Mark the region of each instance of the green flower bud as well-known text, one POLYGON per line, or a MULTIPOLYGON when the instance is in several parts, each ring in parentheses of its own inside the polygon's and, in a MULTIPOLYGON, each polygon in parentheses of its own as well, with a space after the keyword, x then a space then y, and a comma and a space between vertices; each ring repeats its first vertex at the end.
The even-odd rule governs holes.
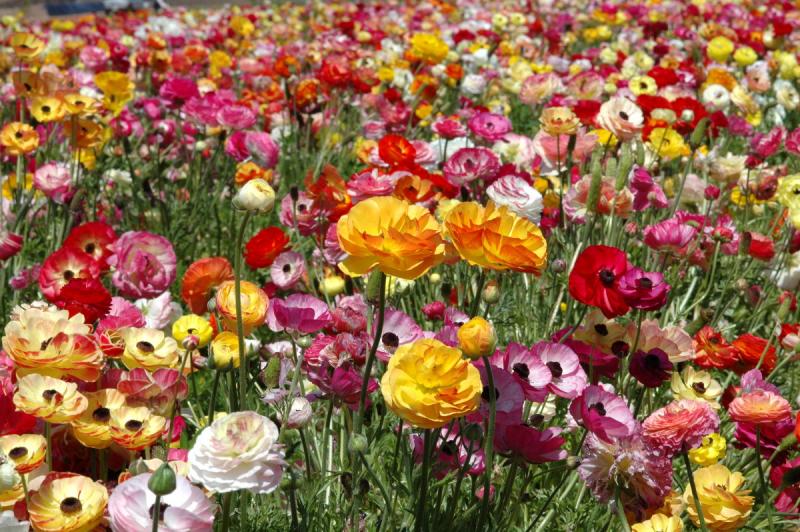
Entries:
POLYGON ((368 447, 368 442, 366 437, 362 434, 355 433, 351 435, 349 443, 348 450, 352 453, 362 453, 366 451, 368 447))
POLYGON ((709 118, 705 117, 700 120, 691 135, 689 143, 691 148, 695 150, 700 147, 704 143, 706 131, 709 123, 709 118))
POLYGON ((148 488, 155 494, 161 496, 167 495, 173 492, 176 488, 176 476, 174 471, 167 463, 163 463, 152 475, 148 482, 148 488))

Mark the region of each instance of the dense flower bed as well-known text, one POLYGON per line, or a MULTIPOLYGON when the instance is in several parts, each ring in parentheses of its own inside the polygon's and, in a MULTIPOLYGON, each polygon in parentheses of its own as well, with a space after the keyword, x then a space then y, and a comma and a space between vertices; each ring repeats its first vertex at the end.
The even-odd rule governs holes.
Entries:
POLYGON ((425 2, 317 2, 203 11, 134 12, 41 22, 5 17, 0 28, 0 181, 0 317, 0 529, 9 531, 398 530, 794 530, 800 513, 800 458, 794 409, 798 395, 800 229, 800 11, 792 2, 695 0, 498 2, 429 0, 425 2))

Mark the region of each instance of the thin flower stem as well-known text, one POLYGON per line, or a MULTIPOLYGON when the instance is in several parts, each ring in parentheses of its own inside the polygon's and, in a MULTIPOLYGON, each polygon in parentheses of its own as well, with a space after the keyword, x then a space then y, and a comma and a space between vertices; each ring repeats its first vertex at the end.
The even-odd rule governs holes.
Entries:
POLYGON ((213 378, 212 389, 209 404, 206 417, 206 426, 208 426, 213 422, 215 411, 217 395, 219 387, 219 383, 221 376, 222 371, 215 369, 214 380, 213 378))
POLYGON ((621 488, 617 484, 615 492, 615 509, 620 521, 621 529, 625 532, 630 532, 630 528, 624 509, 621 499, 620 492, 621 494, 621 488))
POLYGON ((696 511, 699 521, 701 530, 705 532, 708 531, 699 497, 695 483, 691 466, 688 454, 685 450, 680 453, 686 469, 689 482, 692 493, 696 511))
POLYGON ((419 532, 425 528, 425 512, 428 484, 428 474, 430 466, 433 445, 433 429, 424 429, 423 461, 421 473, 420 484, 418 491, 417 507, 416 511, 414 528, 415 532, 419 532))
POLYGON ((152 532, 158 532, 159 526, 160 517, 160 513, 161 495, 156 494, 155 500, 152 509, 152 532))
POLYGON ((486 271, 481 267, 480 271, 475 292, 474 297, 469 310, 469 318, 475 317, 477 311, 479 307, 481 299, 481 294, 485 281, 486 275, 486 271))
POLYGON ((241 281, 242 244, 245 231, 251 216, 248 211, 242 220, 237 237, 234 259, 234 270, 235 278, 234 282, 235 298, 235 305, 238 341, 239 363, 239 407, 246 410, 247 386, 247 377, 248 365, 245 356, 244 325, 242 321, 241 281))
POLYGON ((477 530, 483 530, 483 526, 489 513, 491 480, 493 469, 493 445, 496 417, 496 391, 492 368, 488 357, 484 356, 482 360, 486 371, 488 387, 489 401, 489 417, 486 432, 484 453, 485 457, 484 491, 482 499, 482 505, 477 530))
POLYGON ((362 428, 369 383, 377 349, 379 345, 383 331, 386 299, 385 288, 386 290, 386 275, 382 272, 378 272, 379 280, 378 320, 376 326, 374 339, 364 367, 364 373, 360 392, 358 413, 354 425, 354 433, 360 433, 362 428))
POLYGON ((770 531, 774 530, 772 519, 772 511, 771 504, 768 497, 768 490, 766 485, 761 456, 761 442, 760 427, 756 424, 756 436, 755 457, 761 493, 761 501, 766 507, 768 526, 770 531))

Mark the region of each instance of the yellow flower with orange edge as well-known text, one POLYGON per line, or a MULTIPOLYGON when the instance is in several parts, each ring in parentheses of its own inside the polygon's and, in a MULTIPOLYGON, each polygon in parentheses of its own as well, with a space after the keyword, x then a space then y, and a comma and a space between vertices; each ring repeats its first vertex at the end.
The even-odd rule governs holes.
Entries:
POLYGON ((27 124, 19 122, 10 122, 0 130, 0 143, 9 155, 22 155, 27 154, 35 150, 39 145, 39 136, 35 129, 27 124))
POLYGON ((18 382, 18 389, 14 395, 13 400, 15 407, 19 410, 50 423, 67 423, 81 415, 88 405, 88 399, 77 390, 77 384, 33 373, 20 378, 18 382))
POLYGON ((436 339, 422 339, 399 347, 389 360, 388 367, 381 380, 381 391, 388 408, 405 421, 418 428, 438 428, 455 419, 465 416, 478 408, 483 387, 478 369, 465 359, 460 350, 446 345, 436 339))
POLYGON ((19 59, 26 60, 32 59, 39 55, 45 49, 46 43, 41 39, 31 33, 24 32, 20 32, 12 35, 9 43, 13 49, 15 54, 19 59))
POLYGON ((88 119, 80 118, 76 120, 72 119, 62 121, 64 128, 65 134, 74 148, 80 148, 85 149, 97 147, 105 142, 104 133, 106 129, 101 125, 88 119))
POLYGON ((100 527, 108 500, 108 491, 100 482, 74 473, 52 472, 47 475, 38 490, 31 491, 28 508, 30 523, 36 532, 90 532, 100 527))
MULTIPOLYGON (((540 118, 541 128, 548 134, 552 136, 565 135, 572 135, 576 133, 581 122, 571 109, 567 107, 549 107, 543 111, 540 118)), ((566 152, 567 147, 563 146, 566 152)))
POLYGON ((493 325, 488 321, 481 317, 474 317, 460 327, 457 332, 458 344, 459 347, 465 355, 472 359, 476 359, 494 354, 497 342, 497 336, 493 325))
POLYGON ((272 178, 272 170, 262 168, 252 161, 246 161, 238 164, 234 178, 236 185, 241 186, 251 180, 258 178, 263 179, 269 182, 272 178))
POLYGON ((164 431, 166 424, 166 418, 153 414, 148 407, 121 407, 111 411, 109 424, 112 441, 128 450, 136 451, 141 450, 154 444, 160 437, 164 431))
MULTIPOLYGON (((244 333, 248 335, 257 327, 262 325, 265 321, 269 303, 269 299, 266 293, 254 283, 242 280, 240 284, 240 297, 241 315, 244 333)), ((215 299, 216 309, 219 313, 226 330, 237 331, 237 319, 236 304, 235 281, 229 280, 219 285, 215 299)))
POLYGON ((19 474, 26 474, 37 469, 44 461, 46 456, 47 440, 41 435, 35 434, 10 435, 0 436, 0 452, 10 459, 19 474))
POLYGON ((176 340, 168 336, 161 330, 149 328, 137 328, 131 327, 122 330, 121 333, 125 346, 121 359, 128 369, 142 368, 152 371, 161 368, 176 368, 179 362, 179 355, 178 344, 176 340))
POLYGON ((112 443, 110 428, 111 413, 126 405, 126 396, 112 387, 94 392, 85 392, 88 402, 86 410, 77 418, 71 422, 73 434, 80 443, 89 448, 102 449, 109 447, 112 443))

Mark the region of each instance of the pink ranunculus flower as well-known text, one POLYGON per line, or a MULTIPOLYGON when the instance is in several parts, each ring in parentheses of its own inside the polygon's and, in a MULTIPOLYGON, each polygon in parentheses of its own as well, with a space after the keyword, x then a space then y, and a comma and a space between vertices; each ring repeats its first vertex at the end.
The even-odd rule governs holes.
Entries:
POLYGON ((616 438, 622 438, 628 436, 635 430, 636 422, 629 408, 624 399, 598 385, 590 385, 584 389, 582 394, 572 401, 569 410, 575 421, 604 441, 610 443, 616 438))
POLYGON ((663 190, 653 179, 649 172, 645 168, 637 167, 633 172, 630 183, 630 187, 634 196, 633 208, 637 213, 650 208, 662 209, 668 207, 669 203, 663 190))
POLYGON ((479 112, 472 116, 468 122, 468 127, 473 134, 485 140, 493 142, 501 139, 512 130, 512 125, 509 119, 501 115, 488 112, 479 112))
POLYGON ((222 106, 216 114, 216 118, 220 126, 227 128, 241 130, 250 128, 254 126, 256 122, 256 114, 247 106, 233 104, 222 106))
POLYGON ((399 173, 385 173, 375 168, 371 168, 353 175, 347 183, 347 190, 354 204, 371 197, 392 195, 399 173))
POLYGON ((272 299, 268 309, 266 323, 273 332, 288 331, 292 333, 309 334, 319 331, 328 325, 332 319, 329 309, 324 302, 310 295, 301 293, 294 293, 284 299, 276 298, 272 299))
POLYGON ((457 138, 467 136, 467 128, 460 122, 452 118, 440 117, 432 124, 431 129, 442 138, 450 140, 457 138))
POLYGON ((171 292, 166 291, 156 297, 151 299, 139 299, 135 300, 134 304, 140 311, 145 321, 145 327, 156 329, 164 329, 175 321, 182 313, 180 305, 172 300, 171 292))
POLYGON ((248 158, 249 154, 246 144, 246 132, 242 131, 235 131, 230 134, 226 140, 224 149, 226 154, 234 159, 235 161, 240 162, 244 161, 248 158))
POLYGON ((186 399, 188 388, 186 380, 177 369, 161 368, 152 373, 142 368, 136 368, 123 374, 116 387, 119 392, 125 394, 128 406, 147 406, 160 415, 167 415, 175 399, 181 400, 186 399))
MULTIPOLYGON (((278 255, 270 267, 270 273, 272 282, 280 289, 285 289, 289 288, 299 281, 306 272, 304 258, 301 254, 294 251, 286 251, 278 255)), ((330 225, 335 228, 336 225, 330 225)))
MULTIPOLYGON (((383 328, 381 337, 376 355, 382 361, 387 362, 398 347, 415 341, 424 337, 424 333, 421 327, 412 318, 402 311, 392 308, 387 308, 385 312, 383 328)), ((373 321, 372 337, 374 337, 375 330, 377 326, 377 322, 373 321)))
POLYGON ((766 158, 776 153, 780 147, 786 131, 783 127, 775 127, 767 133, 756 133, 751 141, 751 150, 757 155, 762 158, 766 158))
POLYGON ((497 156, 489 149, 482 147, 474 148, 461 148, 450 157, 444 164, 443 169, 443 173, 446 179, 454 185, 459 186, 464 185, 479 179, 486 179, 492 177, 498 170, 500 166, 500 162, 497 156))
POLYGON ((0 261, 6 260, 14 256, 22 249, 23 237, 19 234, 0 229, 0 261))
MULTIPOLYGON (((210 532, 213 528, 216 506, 202 491, 180 475, 176 475, 176 490, 161 497, 162 511, 158 528, 159 532, 210 532)), ((120 532, 138 532, 151 529, 153 520, 151 510, 157 497, 147 486, 153 473, 145 473, 136 476, 118 485, 112 492, 108 502, 108 513, 113 530, 120 532)))
POLYGON ((176 276, 176 266, 177 258, 170 242, 165 237, 144 231, 130 231, 122 234, 112 246, 112 254, 108 260, 109 264, 114 270, 111 281, 124 297, 151 298, 159 295, 169 288, 176 276))
POLYGON ((578 397, 583 391, 587 384, 587 377, 581 365, 578 355, 569 347, 561 343, 543 341, 533 345, 530 352, 539 357, 542 363, 550 370, 551 378, 547 386, 550 392, 560 397, 571 399, 578 397))
POLYGON ((704 437, 711 433, 718 431, 720 422, 719 418, 714 410, 707 402, 687 399, 671 402, 653 413, 642 423, 644 437, 647 442, 671 456, 680 452, 700 446, 704 437))
POLYGON ((314 205, 314 201, 303 191, 299 191, 297 200, 294 203, 290 194, 285 195, 281 202, 280 206, 279 219, 283 225, 292 228, 296 226, 301 235, 308 236, 312 234, 320 228, 320 219, 322 214, 319 208, 314 205))
POLYGON ((515 175, 507 175, 495 181, 486 189, 487 194, 497 205, 506 206, 513 212, 519 216, 526 218, 536 224, 539 224, 544 206, 542 194, 522 178, 515 175))
MULTIPOLYGON (((535 136, 533 140, 533 146, 534 150, 544 161, 551 168, 556 168, 561 165, 565 164, 570 154, 569 148, 570 136, 565 134, 556 137, 548 134, 541 129, 535 136)), ((583 130, 579 130, 576 136, 576 141, 573 149, 571 153, 572 160, 576 162, 582 162, 588 157, 596 144, 598 139, 597 135, 591 134, 586 134, 583 130)))
POLYGON ((499 425, 495 434, 495 445, 498 452, 520 457, 529 463, 539 464, 549 462, 565 460, 568 454, 562 447, 565 441, 560 435, 563 429, 553 427, 541 430, 522 424, 513 424, 509 425, 499 425))
POLYGON ((277 165, 280 153, 280 149, 278 145, 267 132, 249 131, 245 133, 245 144, 250 156, 258 162, 262 167, 270 169, 277 165))
POLYGON ((199 90, 196 81, 187 77, 171 77, 163 83, 159 89, 159 96, 164 99, 168 100, 174 104, 179 106, 193 98, 199 97, 199 90))
POLYGON ((671 287, 665 280, 663 274, 658 272, 646 272, 638 268, 629 268, 619 280, 618 289, 629 306, 642 310, 657 310, 666 304, 668 294, 671 287))
POLYGON ((541 402, 545 400, 549 392, 547 387, 552 379, 551 371, 541 360, 539 356, 520 344, 511 342, 503 352, 498 351, 491 358, 492 363, 498 365, 510 373, 518 380, 524 391, 526 400, 537 402, 541 402))
POLYGON ((674 218, 671 218, 649 226, 644 229, 644 243, 649 247, 658 251, 665 251, 678 252, 692 241, 698 233, 697 229, 674 218))
POLYGON ((787 136, 785 143, 785 147, 788 152, 794 155, 800 155, 800 127, 791 131, 787 136))
POLYGON ((65 204, 72 198, 74 191, 71 174, 68 166, 62 163, 54 162, 40 166, 34 173, 33 181, 35 188, 42 192, 50 199, 59 204, 65 204))

